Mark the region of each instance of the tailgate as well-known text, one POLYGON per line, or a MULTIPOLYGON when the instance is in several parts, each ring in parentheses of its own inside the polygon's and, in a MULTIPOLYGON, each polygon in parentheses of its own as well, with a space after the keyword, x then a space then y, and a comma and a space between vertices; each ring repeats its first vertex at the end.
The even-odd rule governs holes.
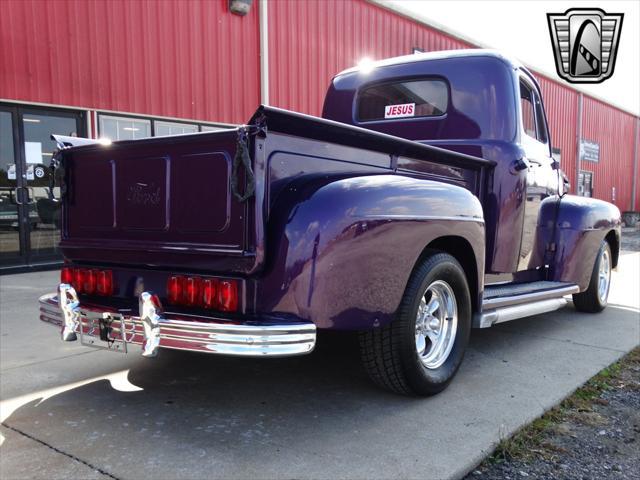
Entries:
MULTIPOLYGON (((248 272, 256 268, 254 213, 255 197, 239 202, 231 193, 232 164, 238 142, 238 130, 118 142, 108 145, 95 145, 73 148, 64 153, 67 188, 63 200, 63 216, 64 226, 61 247, 69 260, 184 267, 195 269, 248 272)), ((240 167, 237 184, 244 185, 244 172, 240 167)))

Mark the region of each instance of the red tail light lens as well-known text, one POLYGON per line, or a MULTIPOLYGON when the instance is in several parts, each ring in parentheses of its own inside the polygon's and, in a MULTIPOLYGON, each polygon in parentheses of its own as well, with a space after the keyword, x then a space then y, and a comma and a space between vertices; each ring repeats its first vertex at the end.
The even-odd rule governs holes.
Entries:
POLYGON ((222 280, 215 278, 203 278, 195 276, 186 277, 177 275, 173 275, 168 278, 167 285, 167 300, 169 304, 201 307, 226 312, 234 312, 238 310, 239 298, 238 291, 239 289, 237 280, 222 280))
POLYGON ((212 279, 208 278, 203 280, 202 288, 203 298, 203 306, 208 309, 218 309, 218 293, 219 281, 216 279, 212 279))
POLYGON ((97 281, 97 292, 99 295, 108 296, 113 294, 114 287, 112 271, 108 270, 102 271, 96 271, 97 281))
POLYGON ((84 270, 77 268, 79 269, 74 269, 73 276, 74 276, 73 281, 73 286, 77 292, 78 293, 83 293, 84 291, 84 270))
POLYGON ((73 284, 74 278, 73 269, 68 267, 65 267, 61 269, 61 278, 60 276, 61 283, 69 284, 73 284))
POLYGON ((82 289, 85 293, 90 294, 94 294, 96 291, 98 270, 83 270, 83 279, 84 281, 82 289))
POLYGON ((220 305, 219 306, 220 310, 226 312, 233 312, 237 310, 238 304, 238 293, 237 282, 232 280, 226 280, 220 282, 219 290, 219 294, 218 296, 220 305))
POLYGON ((88 269, 64 267, 61 271, 61 283, 69 284, 75 289, 77 293, 83 293, 91 295, 96 294, 106 296, 112 295, 114 290, 113 273, 109 270, 88 269))
POLYGON ((172 276, 168 278, 167 287, 167 299, 170 304, 179 304, 183 302, 185 278, 181 276, 172 276))
POLYGON ((202 279, 199 277, 188 277, 185 281, 185 294, 184 303, 189 306, 198 306, 202 304, 202 279))

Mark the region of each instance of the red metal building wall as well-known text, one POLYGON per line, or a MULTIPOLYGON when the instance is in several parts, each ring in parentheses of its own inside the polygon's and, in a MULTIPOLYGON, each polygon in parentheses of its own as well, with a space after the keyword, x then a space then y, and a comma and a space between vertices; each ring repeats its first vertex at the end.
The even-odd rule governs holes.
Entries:
POLYGON ((0 98, 139 113, 211 121, 240 123, 245 121, 259 103, 259 46, 258 9, 253 7, 246 17, 230 14, 227 0, 191 0, 187 2, 90 0, 84 1, 2 0, 0 7, 0 98))
MULTIPOLYGON (((244 123, 260 101, 259 9, 256 1, 246 17, 230 14, 227 0, 158 1, 76 0, 0 0, 0 98, 215 122, 244 123)), ((324 94, 332 76, 366 57, 378 59, 411 53, 414 47, 429 51, 474 47, 466 42, 364 0, 268 0, 270 104, 317 115, 321 112, 324 94)), ((585 161, 582 168, 594 172, 595 196, 611 201, 611 187, 616 187, 616 203, 623 211, 631 207, 634 136, 634 123, 638 118, 584 95, 582 138, 600 142, 602 159, 597 165, 585 161)), ((554 146, 562 150, 562 167, 576 190, 576 123, 579 93, 554 80, 538 75, 544 96, 554 146)), ((637 179, 636 208, 640 208, 640 183, 637 179)))
POLYGON ((598 100, 584 96, 582 139, 596 141, 600 146, 600 159, 598 163, 586 161, 581 161, 581 170, 591 171, 594 175, 594 196, 601 199, 614 203, 623 211, 630 209, 633 174, 635 124, 635 117, 612 107, 598 100), (612 191, 615 186, 615 200, 612 191))
POLYGON ((366 1, 322 0, 270 0, 269 5, 269 36, 270 104, 314 115, 320 115, 325 93, 332 77, 342 70, 355 65, 364 57, 379 59, 410 54, 414 47, 429 51, 468 48, 473 46, 366 1))
MULTIPOLYGON (((408 54, 415 48, 428 51, 475 47, 470 44, 364 0, 356 1, 330 0, 280 0, 269 2, 269 37, 270 101, 273 105, 314 115, 321 113, 324 94, 331 78, 340 71, 357 64, 364 57, 379 59, 408 54)), ((594 196, 612 201, 611 188, 616 187, 616 204, 623 210, 628 210, 631 200, 633 161, 634 117, 611 106, 584 95, 582 137, 600 143, 602 160, 598 163, 582 162, 582 170, 594 171, 594 196)), ((576 168, 577 156, 577 138, 578 92, 537 73, 547 110, 553 146, 561 150, 562 168, 568 176, 575 194, 577 188, 576 168)))
POLYGON ((640 211, 640 118, 636 117, 636 140, 634 152, 635 152, 635 196, 631 210, 634 211, 640 211))

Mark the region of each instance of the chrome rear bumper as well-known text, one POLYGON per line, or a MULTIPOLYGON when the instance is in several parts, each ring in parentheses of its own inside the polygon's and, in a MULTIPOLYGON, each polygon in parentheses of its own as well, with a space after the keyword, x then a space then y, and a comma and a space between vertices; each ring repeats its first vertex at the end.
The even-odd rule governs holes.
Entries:
POLYGON ((261 322, 233 323, 214 318, 165 313, 157 298, 148 292, 140 294, 138 315, 120 310, 109 310, 88 305, 81 305, 74 288, 67 284, 60 284, 58 294, 47 294, 40 298, 40 320, 61 328, 63 341, 74 341, 80 336, 82 343, 118 351, 127 352, 130 345, 142 345, 142 356, 152 357, 156 355, 159 348, 163 348, 242 356, 284 356, 304 354, 313 351, 316 339, 316 326, 312 323, 287 323, 261 322))

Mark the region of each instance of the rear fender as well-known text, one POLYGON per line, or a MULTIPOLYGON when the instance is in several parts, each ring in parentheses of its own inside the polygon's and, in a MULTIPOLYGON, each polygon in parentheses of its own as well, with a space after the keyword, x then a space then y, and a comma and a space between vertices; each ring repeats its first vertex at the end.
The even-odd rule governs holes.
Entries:
POLYGON ((346 178, 319 176, 300 179, 286 188, 275 201, 268 225, 266 270, 257 285, 257 311, 287 313, 313 322, 320 328, 355 330, 381 326, 392 321, 413 268, 426 246, 440 237, 462 237, 472 246, 477 263, 476 274, 481 285, 484 267, 484 224, 480 202, 468 190, 441 182, 391 175, 369 175, 346 178))

